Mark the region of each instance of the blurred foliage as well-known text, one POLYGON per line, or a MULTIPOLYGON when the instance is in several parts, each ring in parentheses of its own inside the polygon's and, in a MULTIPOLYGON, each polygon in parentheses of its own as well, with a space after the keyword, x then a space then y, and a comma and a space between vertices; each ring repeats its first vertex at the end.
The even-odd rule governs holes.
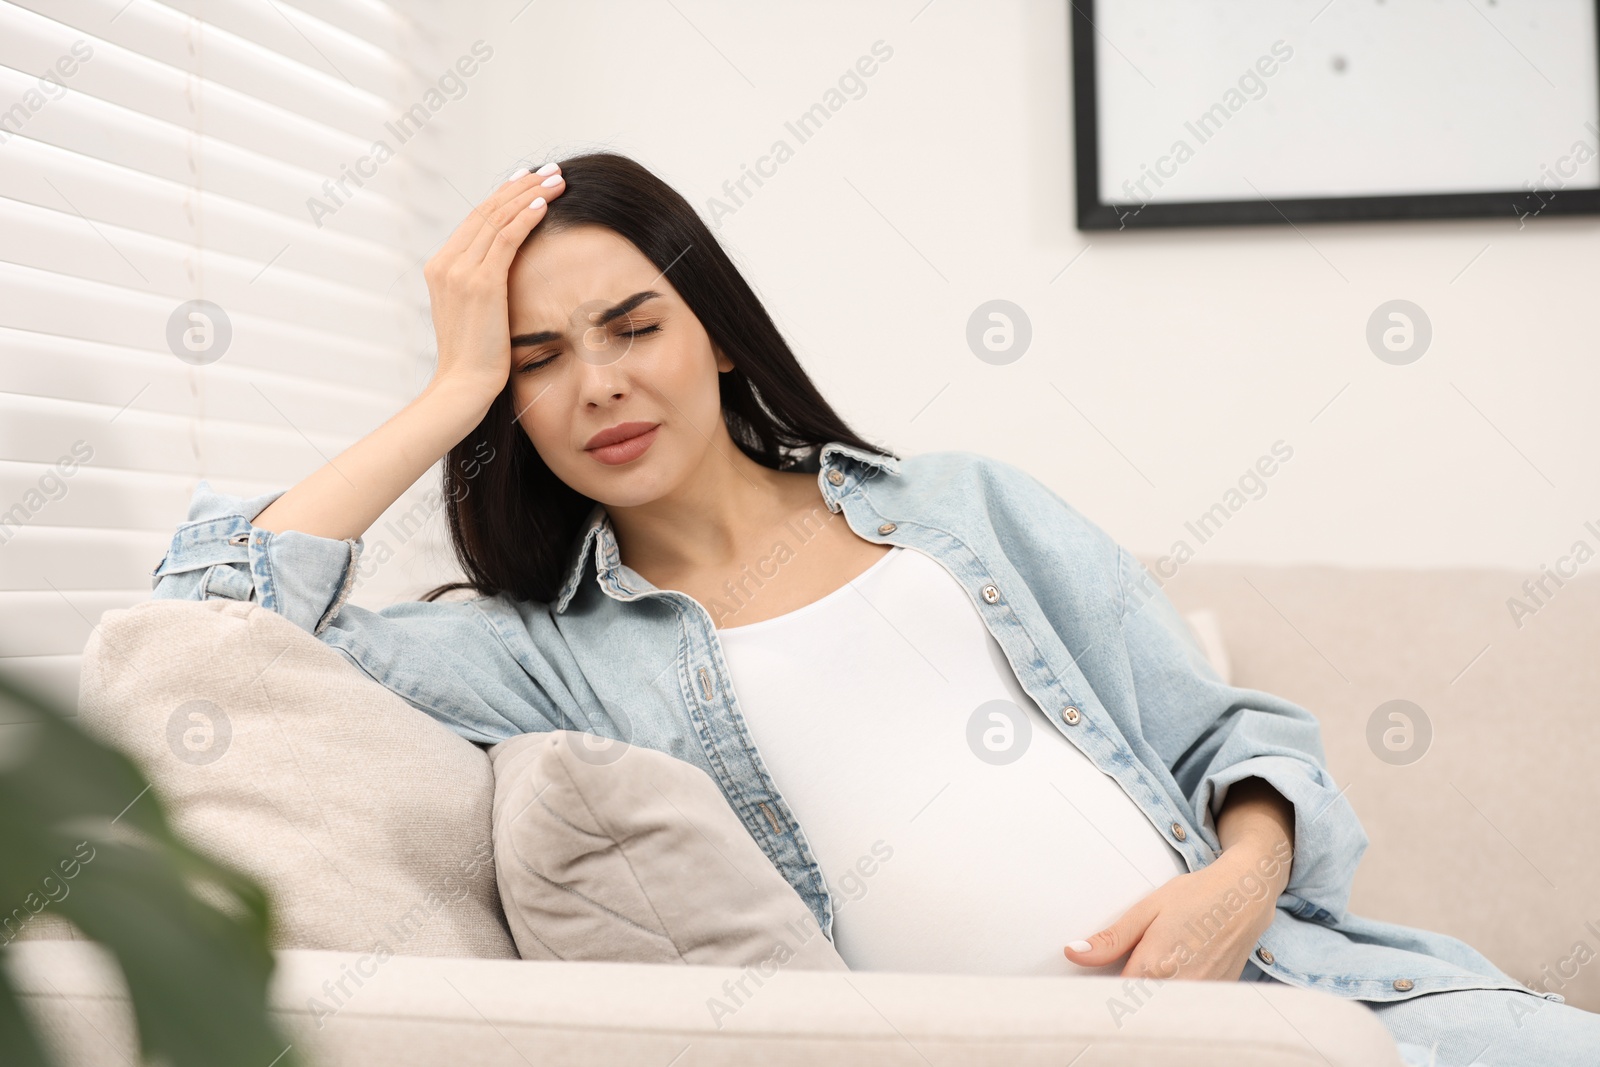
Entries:
MULTIPOLYGON (((155 790, 130 758, 87 734, 54 702, 0 675, 0 722, 10 723, 0 761, 0 946, 8 945, 40 911, 58 914, 113 954, 128 984, 144 1058, 182 1067, 302 1067, 302 1063, 267 1013, 267 989, 275 962, 269 950, 270 904, 263 888, 247 875, 197 852, 173 833, 155 790), (199 883, 228 907, 214 907, 194 891, 199 883)), ((0 947, 0 1061, 10 1067, 55 1067, 4 967, 9 951, 0 947)))

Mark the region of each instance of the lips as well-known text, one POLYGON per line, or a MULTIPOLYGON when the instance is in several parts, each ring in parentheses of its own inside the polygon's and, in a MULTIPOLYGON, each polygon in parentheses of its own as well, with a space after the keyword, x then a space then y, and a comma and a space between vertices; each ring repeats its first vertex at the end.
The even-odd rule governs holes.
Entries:
POLYGON ((639 436, 659 425, 651 422, 633 421, 619 424, 601 431, 590 438, 584 447, 588 451, 614 444, 639 436))

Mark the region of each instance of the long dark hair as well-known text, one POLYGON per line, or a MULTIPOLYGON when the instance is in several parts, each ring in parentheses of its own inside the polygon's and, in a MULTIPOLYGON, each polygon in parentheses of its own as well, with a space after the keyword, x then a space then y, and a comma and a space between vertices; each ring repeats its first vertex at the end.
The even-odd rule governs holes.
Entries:
MULTIPOLYGON (((596 223, 627 239, 669 279, 711 338, 734 364, 734 370, 719 375, 722 414, 733 442, 751 459, 774 470, 815 468, 816 451, 832 440, 899 459, 898 455, 858 437, 818 392, 757 297, 698 214, 683 197, 634 159, 599 151, 559 161, 568 186, 533 233, 596 223)), ((438 586, 422 598, 430 601, 453 589, 470 589, 482 594, 553 603, 557 597, 581 528, 597 502, 566 485, 548 468, 514 418, 509 380, 481 422, 446 455, 442 486, 453 549, 469 581, 438 586)))

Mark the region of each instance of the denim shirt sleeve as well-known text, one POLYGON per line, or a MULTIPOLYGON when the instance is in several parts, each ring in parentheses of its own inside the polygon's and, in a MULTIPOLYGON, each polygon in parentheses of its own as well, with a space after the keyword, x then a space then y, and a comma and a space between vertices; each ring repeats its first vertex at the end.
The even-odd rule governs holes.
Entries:
POLYGON ((1136 557, 1118 548, 1125 601, 1123 632, 1144 734, 1159 751, 1198 819, 1203 833, 1219 847, 1215 820, 1233 783, 1251 777, 1261 777, 1294 806, 1294 851, 1283 903, 1295 914, 1325 922, 1344 920, 1355 871, 1369 840, 1356 814, 1327 769, 1319 721, 1311 712, 1280 696, 1224 684, 1207 662, 1176 608, 1136 557))
POLYGON ((251 521, 282 494, 282 490, 247 499, 218 493, 202 480, 192 497, 187 519, 176 531, 166 555, 152 572, 153 599, 204 599, 219 597, 256 602, 319 637, 340 610, 354 585, 362 540, 336 540, 294 531, 275 532, 256 527, 251 521))
POLYGON ((282 616, 344 654, 373 679, 459 735, 486 745, 523 733, 571 727, 583 717, 580 694, 586 694, 582 673, 545 606, 531 601, 512 607, 491 599, 397 603, 376 611, 345 603, 357 578, 362 539, 338 540, 292 531, 272 532, 253 525, 254 520, 282 491, 246 498, 219 494, 202 480, 193 495, 187 521, 178 527, 165 557, 153 571, 153 598, 203 600, 221 597, 255 603, 282 616))

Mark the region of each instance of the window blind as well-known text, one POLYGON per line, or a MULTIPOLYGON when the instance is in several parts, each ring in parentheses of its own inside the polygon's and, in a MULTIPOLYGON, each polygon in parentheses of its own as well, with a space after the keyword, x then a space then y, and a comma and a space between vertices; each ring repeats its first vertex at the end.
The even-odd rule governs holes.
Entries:
POLYGON ((444 47, 435 6, 419 0, 297 0, 0 0, 0 668, 75 703, 80 652, 103 611, 148 599, 150 576, 201 477, 223 492, 253 494, 290 486, 392 414, 427 379, 433 344, 421 262, 467 209, 437 169, 452 114, 438 80, 483 61, 468 45, 444 47), (190 301, 206 301, 222 312, 189 316, 190 301), (380 140, 393 152, 377 160, 380 140))

